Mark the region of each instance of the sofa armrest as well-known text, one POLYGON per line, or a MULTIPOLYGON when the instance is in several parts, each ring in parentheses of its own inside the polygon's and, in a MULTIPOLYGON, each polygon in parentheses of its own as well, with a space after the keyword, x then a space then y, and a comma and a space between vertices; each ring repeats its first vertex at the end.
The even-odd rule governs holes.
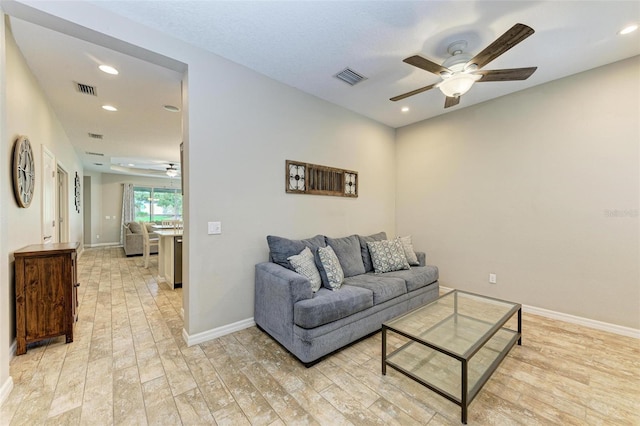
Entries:
POLYGON ((426 253, 424 252, 415 252, 420 266, 426 266, 426 253))
POLYGON ((293 315, 295 303, 301 300, 313 298, 310 281, 302 275, 271 262, 266 262, 255 265, 255 284, 254 319, 256 323, 284 345, 290 345, 293 340, 293 328, 294 320, 293 315))

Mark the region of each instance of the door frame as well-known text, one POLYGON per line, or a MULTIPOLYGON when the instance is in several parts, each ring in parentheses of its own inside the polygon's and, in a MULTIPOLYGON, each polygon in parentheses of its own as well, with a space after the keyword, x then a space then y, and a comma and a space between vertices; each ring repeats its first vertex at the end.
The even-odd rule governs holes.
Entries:
POLYGON ((57 165, 57 183, 56 206, 56 216, 58 224, 58 242, 70 242, 69 225, 69 175, 65 169, 64 166, 59 163, 57 165))
POLYGON ((42 243, 48 243, 57 242, 58 231, 56 226, 57 220, 56 196, 57 190, 57 175, 56 177, 57 164, 55 156, 43 143, 42 148, 42 165, 41 169, 42 195, 41 220, 41 233, 42 243), (48 177, 47 168, 48 162, 51 167, 52 176, 48 177))

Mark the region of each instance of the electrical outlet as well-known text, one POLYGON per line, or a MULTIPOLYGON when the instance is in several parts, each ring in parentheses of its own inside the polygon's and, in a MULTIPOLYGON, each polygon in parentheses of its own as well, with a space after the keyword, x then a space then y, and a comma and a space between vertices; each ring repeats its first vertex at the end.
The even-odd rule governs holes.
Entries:
POLYGON ((497 278, 496 274, 490 273, 489 276, 489 283, 496 284, 497 280, 497 278))

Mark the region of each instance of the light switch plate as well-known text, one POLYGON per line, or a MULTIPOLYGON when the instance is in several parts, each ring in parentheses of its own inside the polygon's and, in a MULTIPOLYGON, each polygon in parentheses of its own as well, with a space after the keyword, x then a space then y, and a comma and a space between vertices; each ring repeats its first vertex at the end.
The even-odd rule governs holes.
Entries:
POLYGON ((217 221, 218 222, 208 222, 208 234, 211 235, 221 234, 221 222, 217 221))

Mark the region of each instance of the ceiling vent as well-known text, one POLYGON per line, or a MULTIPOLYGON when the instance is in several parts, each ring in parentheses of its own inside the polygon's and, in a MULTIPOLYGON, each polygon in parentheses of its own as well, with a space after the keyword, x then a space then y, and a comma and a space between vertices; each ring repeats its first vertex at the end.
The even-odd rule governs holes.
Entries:
POLYGON ((352 86, 353 86, 364 80, 368 79, 367 78, 349 68, 345 68, 344 70, 335 75, 335 77, 343 81, 352 86))
POLYGON ((95 86, 93 86, 81 83, 75 82, 77 91, 83 94, 95 96, 97 96, 97 90, 95 86))
POLYGON ((93 163, 94 165, 99 166, 103 166, 103 163, 93 163))
POLYGON ((88 135, 89 137, 94 139, 98 139, 102 140, 103 139, 103 135, 102 134, 98 134, 89 132, 88 135))
POLYGON ((87 151, 88 152, 84 152, 88 155, 99 156, 104 157, 104 154, 102 153, 91 152, 87 151))

